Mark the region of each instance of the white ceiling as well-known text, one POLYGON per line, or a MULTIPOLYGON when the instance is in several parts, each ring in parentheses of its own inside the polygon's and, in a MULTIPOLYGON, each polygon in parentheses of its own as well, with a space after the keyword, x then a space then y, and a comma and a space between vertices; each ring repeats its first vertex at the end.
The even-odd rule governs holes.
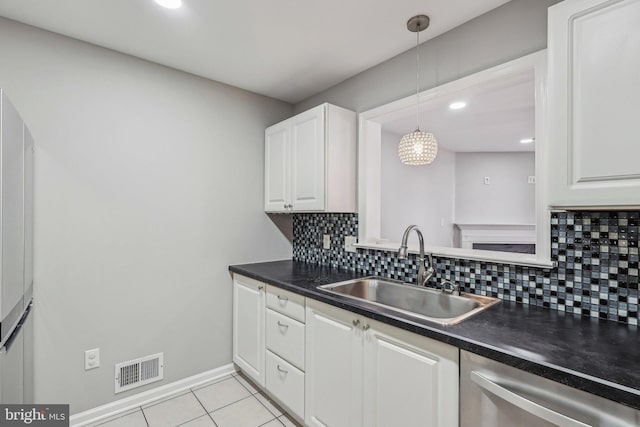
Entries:
POLYGON ((405 28, 407 19, 419 13, 431 15, 431 25, 421 36, 422 41, 437 36, 508 1, 504 0, 184 0, 184 6, 176 10, 163 9, 151 0, 0 0, 0 15, 5 17, 191 73, 293 103, 304 99, 411 48, 416 37, 405 28))
MULTIPOLYGON (((496 152, 535 151, 535 143, 525 144, 519 143, 522 138, 535 137, 535 97, 534 74, 532 70, 507 78, 500 77, 471 87, 459 92, 438 97, 422 103, 420 107, 419 123, 421 130, 434 133, 440 147, 457 152, 496 152), (463 101, 468 104, 464 109, 452 110, 448 107, 454 101, 463 101)), ((383 130, 400 136, 416 129, 415 107, 402 117, 383 123, 383 130)))

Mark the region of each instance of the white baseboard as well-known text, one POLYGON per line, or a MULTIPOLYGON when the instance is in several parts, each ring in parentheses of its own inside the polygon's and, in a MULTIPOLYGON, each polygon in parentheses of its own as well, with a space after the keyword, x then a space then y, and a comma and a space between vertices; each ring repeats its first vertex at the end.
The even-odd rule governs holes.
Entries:
POLYGON ((131 396, 75 414, 70 417, 70 425, 74 427, 80 427, 98 423, 130 411, 144 405, 160 399, 164 399, 181 393, 187 390, 236 372, 234 365, 232 363, 227 365, 186 378, 146 391, 131 396))

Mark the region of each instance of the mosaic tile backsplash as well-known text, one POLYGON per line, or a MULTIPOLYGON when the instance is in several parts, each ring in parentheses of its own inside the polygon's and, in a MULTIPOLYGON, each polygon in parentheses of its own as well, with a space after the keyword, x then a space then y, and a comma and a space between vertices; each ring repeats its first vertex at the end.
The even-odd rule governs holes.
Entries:
MULTIPOLYGON (((635 325, 638 325, 638 241, 640 212, 555 212, 551 214, 551 257, 559 264, 554 270, 434 256, 437 282, 446 279, 459 283, 465 292, 492 296, 507 300, 635 325)), ((395 252, 359 248, 357 253, 344 252, 344 236, 358 236, 358 214, 331 213, 315 214, 293 214, 293 260, 339 267, 372 275, 377 275, 414 283, 417 273, 417 256, 411 254, 407 260, 399 261, 395 252), (331 235, 331 249, 322 249, 322 234, 331 235)))

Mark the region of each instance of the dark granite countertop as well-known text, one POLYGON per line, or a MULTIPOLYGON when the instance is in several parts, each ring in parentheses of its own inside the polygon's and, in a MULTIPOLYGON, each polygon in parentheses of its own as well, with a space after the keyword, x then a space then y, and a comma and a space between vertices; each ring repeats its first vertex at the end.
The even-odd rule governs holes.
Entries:
POLYGON ((457 325, 441 326, 397 313, 378 306, 335 295, 316 289, 319 284, 333 283, 364 276, 353 272, 322 266, 288 260, 231 266, 229 270, 338 307, 441 341, 540 376, 640 409, 640 332, 637 327, 521 304, 504 301, 457 325))

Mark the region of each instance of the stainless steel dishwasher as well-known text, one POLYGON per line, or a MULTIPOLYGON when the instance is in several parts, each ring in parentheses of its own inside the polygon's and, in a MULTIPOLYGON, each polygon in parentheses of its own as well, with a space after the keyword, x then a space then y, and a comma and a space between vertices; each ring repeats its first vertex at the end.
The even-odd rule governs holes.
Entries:
POLYGON ((640 427, 640 411, 623 405, 523 371, 477 355, 466 351, 461 351, 460 415, 461 427, 545 427, 549 426, 576 427, 594 426, 603 427, 640 427))

